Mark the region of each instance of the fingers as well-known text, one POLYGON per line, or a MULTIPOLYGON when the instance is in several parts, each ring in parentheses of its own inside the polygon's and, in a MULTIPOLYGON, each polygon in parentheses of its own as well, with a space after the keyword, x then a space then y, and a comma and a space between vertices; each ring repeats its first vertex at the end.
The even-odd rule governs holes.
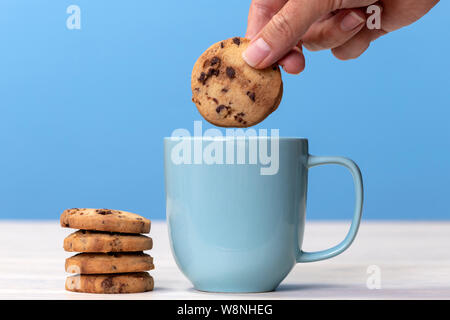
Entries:
POLYGON ((331 3, 335 1, 296 0, 290 0, 278 11, 257 35, 253 38, 251 43, 243 55, 244 60, 251 66, 257 68, 264 68, 270 66, 290 52, 313 23, 332 9, 331 3))
POLYGON ((250 6, 248 18, 248 23, 246 35, 246 38, 252 39, 270 20, 285 4, 288 0, 253 0, 250 6))
POLYGON ((365 13, 359 9, 353 9, 349 10, 345 9, 343 10, 339 10, 336 14, 331 16, 327 19, 321 20, 313 24, 302 38, 303 43, 306 48, 311 51, 316 51, 334 48, 344 44, 355 35, 364 27, 366 19, 365 13))
POLYGON ((304 70, 305 66, 305 59, 303 53, 301 49, 297 47, 294 47, 289 53, 278 62, 287 73, 294 74, 298 74, 304 70))
POLYGON ((353 8, 366 6, 378 0, 289 0, 282 7, 259 32, 255 33, 273 12, 268 8, 267 4, 272 0, 259 0, 257 6, 253 5, 254 10, 258 10, 266 13, 260 13, 263 18, 263 23, 254 22, 253 13, 250 19, 252 24, 249 33, 253 41, 243 54, 243 58, 250 66, 261 69, 271 65, 289 53, 295 45, 307 31, 313 23, 333 11, 344 8, 353 8), (264 4, 257 9, 259 4, 264 4))
POLYGON ((382 30, 376 30, 378 29, 371 30, 364 28, 351 39, 345 43, 339 46, 332 49, 332 53, 333 53, 335 57, 341 60, 345 60, 354 59, 360 56, 369 47, 371 42, 383 35, 387 33, 382 30))

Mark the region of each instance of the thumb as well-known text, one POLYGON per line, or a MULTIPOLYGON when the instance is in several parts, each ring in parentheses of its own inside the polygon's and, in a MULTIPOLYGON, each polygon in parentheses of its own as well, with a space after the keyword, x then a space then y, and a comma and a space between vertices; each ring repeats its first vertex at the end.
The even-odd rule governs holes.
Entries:
POLYGON ((312 24, 325 14, 337 9, 338 3, 343 1, 333 0, 324 1, 320 0, 290 0, 281 9, 252 40, 249 46, 243 53, 243 58, 250 66, 260 69, 268 67, 282 58, 297 44, 312 24))

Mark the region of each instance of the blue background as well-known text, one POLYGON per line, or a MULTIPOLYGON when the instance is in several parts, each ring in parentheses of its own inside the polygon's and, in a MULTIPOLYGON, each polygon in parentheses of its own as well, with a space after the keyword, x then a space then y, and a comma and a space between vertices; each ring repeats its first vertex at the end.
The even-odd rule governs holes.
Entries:
MULTIPOLYGON (((152 219, 163 219, 165 215, 162 139, 178 127, 193 130, 193 120, 202 120, 191 100, 190 73, 195 60, 209 45, 222 39, 245 34, 249 1, 197 1, 15 0, 2 0, 0 6, 0 218, 17 219, 57 219, 64 208, 75 207, 104 207, 134 211, 152 219), (66 9, 71 3, 81 6, 81 30, 68 30, 66 9)), ((329 52, 314 53, 306 52, 307 68, 300 76, 284 75, 285 91, 282 103, 278 110, 258 127, 279 128, 281 136, 301 136, 310 138, 310 153, 320 155, 345 155, 355 160, 362 169, 366 187, 365 219, 449 219, 450 144, 449 61, 450 2, 442 1, 424 18, 415 24, 377 40, 363 56, 356 60, 344 62, 336 60, 329 52)), ((307 216, 312 219, 351 219, 353 202, 353 187, 350 175, 344 168, 329 166, 311 170, 307 216)))

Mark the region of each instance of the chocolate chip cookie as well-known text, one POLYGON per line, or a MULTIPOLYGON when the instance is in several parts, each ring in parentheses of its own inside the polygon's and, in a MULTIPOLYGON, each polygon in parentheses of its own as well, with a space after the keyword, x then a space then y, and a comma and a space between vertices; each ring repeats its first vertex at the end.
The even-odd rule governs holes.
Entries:
POLYGON ((106 294, 129 293, 136 293, 150 291, 154 289, 154 279, 146 272, 140 272, 136 273, 119 274, 105 275, 94 274, 88 275, 77 275, 71 276, 66 279, 65 287, 67 291, 90 293, 106 294))
POLYGON ((70 252, 132 252, 148 250, 152 249, 152 239, 146 236, 134 234, 114 233, 95 231, 80 230, 71 234, 64 239, 64 250, 70 252))
POLYGON ((88 230, 127 233, 149 233, 151 221, 139 215, 129 212, 119 210, 75 208, 66 210, 63 212, 60 218, 60 222, 62 227, 88 230))
POLYGON ((248 47, 250 40, 243 38, 235 37, 214 44, 201 55, 194 66, 191 77, 192 99, 202 116, 212 124, 223 127, 247 127, 255 125, 263 120, 278 107, 281 101, 283 92, 283 86, 280 69, 277 64, 262 70, 255 69, 246 64, 242 57, 242 52, 248 47))
POLYGON ((98 274, 121 273, 146 271, 154 269, 153 258, 146 254, 140 252, 138 253, 81 253, 66 259, 65 266, 66 272, 70 273, 91 274, 98 274))

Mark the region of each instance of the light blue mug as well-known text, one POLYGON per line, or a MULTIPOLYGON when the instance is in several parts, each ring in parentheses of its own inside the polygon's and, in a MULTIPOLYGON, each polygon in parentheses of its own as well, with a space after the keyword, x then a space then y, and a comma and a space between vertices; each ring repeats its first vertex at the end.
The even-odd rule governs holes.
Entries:
POLYGON ((308 155, 308 140, 299 138, 243 137, 215 138, 199 137, 165 138, 164 142, 167 219, 172 252, 180 269, 197 290, 215 292, 263 292, 275 290, 296 263, 317 261, 333 257, 345 251, 352 243, 357 233, 361 219, 363 199, 363 186, 360 170, 353 161, 342 157, 321 157, 308 155), (330 249, 316 252, 305 252, 301 250, 304 231, 308 173, 309 168, 326 164, 339 164, 349 169, 353 177, 356 195, 354 214, 349 232, 343 241, 330 249))

